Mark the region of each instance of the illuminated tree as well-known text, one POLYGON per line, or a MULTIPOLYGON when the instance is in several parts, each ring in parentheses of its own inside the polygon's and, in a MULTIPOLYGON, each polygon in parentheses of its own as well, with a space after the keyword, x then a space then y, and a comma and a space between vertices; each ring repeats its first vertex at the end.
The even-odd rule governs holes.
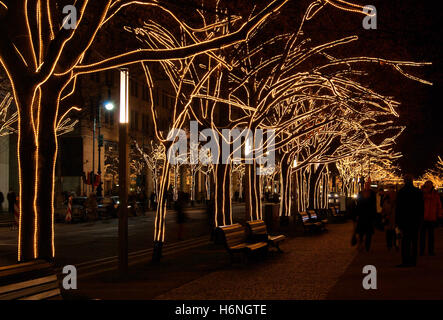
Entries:
POLYGON ((152 180, 154 193, 155 197, 155 201, 158 201, 159 189, 159 183, 161 168, 165 165, 166 159, 166 154, 164 146, 161 144, 157 144, 151 141, 149 150, 143 150, 136 142, 135 145, 136 149, 142 156, 147 166, 151 173, 152 180))
POLYGON ((13 99, 9 93, 6 94, 6 95, 0 103, 0 136, 3 136, 8 135, 16 131, 16 130, 13 126, 14 122, 15 124, 17 120, 17 112, 14 112, 13 108, 11 105, 13 99))
MULTIPOLYGON (((309 38, 302 37, 302 29, 304 22, 309 20, 322 8, 317 1, 308 8, 298 32, 287 40, 284 36, 276 37, 269 42, 274 46, 279 40, 287 41, 282 54, 274 56, 266 60, 259 54, 261 47, 250 49, 247 58, 249 62, 257 55, 259 63, 247 63, 241 66, 248 76, 239 78, 239 88, 248 91, 244 100, 238 94, 231 100, 245 112, 245 117, 240 120, 248 123, 249 128, 263 127, 275 129, 277 137, 275 148, 280 155, 282 201, 280 208, 280 215, 291 214, 291 172, 306 168, 298 179, 299 198, 302 204, 299 208, 314 207, 319 203, 319 187, 327 184, 327 164, 365 149, 378 147, 376 142, 369 142, 369 138, 363 134, 365 130, 374 131, 370 128, 383 116, 397 116, 395 109, 399 103, 368 88, 359 82, 358 78, 366 74, 362 66, 369 63, 389 65, 406 77, 426 84, 430 83, 406 73, 403 67, 412 66, 423 66, 430 63, 418 63, 403 61, 397 61, 368 57, 337 58, 327 51, 357 40, 356 35, 326 43, 313 47, 309 47, 309 38), (353 131, 360 144, 349 144, 353 140, 340 138, 353 131), (293 171, 292 164, 298 156, 298 164, 293 171), (261 70, 265 73, 265 77, 259 75, 261 70), (305 103, 311 108, 306 110, 305 103), (340 148, 341 144, 347 147, 340 148)), ((257 205, 255 217, 261 217, 260 209, 262 205, 257 205)), ((321 205, 326 204, 326 192, 323 192, 321 205)), ((392 129, 392 123, 384 122, 386 126, 392 129)), ((378 127, 378 133, 384 132, 378 127)), ((260 185, 252 182, 253 186, 260 185)), ((253 200, 258 200, 256 195, 253 200)))
POLYGON ((54 239, 54 213, 53 209, 55 166, 57 151, 56 127, 60 120, 60 104, 67 104, 75 89, 77 77, 84 74, 106 70, 145 61, 158 61, 170 59, 180 59, 225 46, 243 40, 271 14, 279 9, 287 1, 283 0, 272 1, 265 9, 245 20, 237 18, 236 29, 232 28, 228 34, 217 35, 217 25, 205 25, 193 29, 183 22, 173 11, 167 2, 149 1, 110 0, 92 1, 84 0, 75 2, 78 15, 77 24, 72 28, 68 27, 68 19, 64 19, 62 9, 67 2, 63 1, 29 1, 23 0, 11 1, 1 0, 0 5, 0 27, 4 34, 0 40, 0 61, 12 85, 14 98, 18 111, 18 141, 20 198, 19 203, 20 210, 18 248, 18 261, 40 258, 49 259, 55 256, 54 239), (144 6, 158 12, 168 15, 182 27, 191 32, 189 44, 172 49, 137 49, 103 58, 98 61, 87 62, 86 58, 100 30, 104 29, 120 11, 131 6, 144 6), (202 39, 198 37, 200 30, 215 30, 212 37, 202 39))
POLYGON ((434 168, 426 170, 426 171, 420 179, 422 183, 427 182, 425 181, 429 180, 433 183, 434 187, 439 188, 443 187, 443 162, 442 158, 438 155, 438 160, 434 167, 434 168))
MULTIPOLYGON (((0 103, 0 136, 8 135, 17 132, 18 113, 17 112, 14 104, 13 103, 13 98, 9 92, 8 92, 0 103)), ((59 136, 73 131, 75 126, 78 122, 78 120, 73 121, 69 118, 63 118, 57 123, 56 132, 57 136, 59 136)), ((75 109, 79 110, 78 108, 75 109)))
MULTIPOLYGON (((368 138, 358 132, 371 129, 371 123, 376 122, 381 115, 395 116, 398 103, 364 86, 358 79, 366 74, 363 67, 369 63, 390 66, 406 77, 425 83, 429 83, 410 75, 404 68, 424 66, 428 63, 397 61, 364 56, 337 58, 329 52, 359 39, 356 35, 310 47, 310 40, 303 35, 303 25, 328 3, 348 11, 362 12, 362 7, 343 1, 314 1, 308 9, 296 34, 274 36, 268 40, 259 39, 254 42, 253 33, 248 42, 236 45, 229 49, 215 51, 201 57, 194 57, 178 61, 163 61, 162 66, 176 93, 176 100, 169 127, 173 129, 185 128, 185 120, 197 120, 200 125, 214 129, 220 134, 225 129, 253 130, 258 129, 271 129, 276 131, 276 142, 273 148, 278 153, 282 198, 280 215, 291 215, 291 174, 302 172, 297 186, 306 185, 306 190, 312 185, 313 192, 302 191, 304 203, 324 206, 326 190, 322 192, 320 202, 320 187, 326 186, 329 172, 327 165, 371 147, 368 138), (263 49, 274 46, 282 49, 269 55, 263 49), (299 164, 293 168, 293 160, 298 158, 299 164), (345 138, 348 133, 356 140, 345 138), (354 149, 356 141, 359 141, 358 148, 354 149), (306 179, 308 173, 312 178, 306 179)), ((232 163, 213 165, 216 207, 215 215, 216 225, 232 223, 231 196, 231 183, 232 163)), ((182 27, 179 32, 173 33, 157 23, 149 22, 142 28, 131 30, 147 47, 173 49, 185 43, 191 33, 187 27, 182 27)), ((259 167, 254 159, 252 165, 247 164, 248 215, 251 220, 262 218, 261 206, 262 178, 256 176, 259 167)), ((161 205, 157 213, 155 241, 164 241, 165 206, 161 205)), ((168 148, 177 137, 172 135, 168 141, 155 124, 157 138, 168 148)), ((168 164, 163 172, 160 190, 164 190, 169 180, 168 164)), ((144 64, 149 89, 154 86, 149 66, 144 64)), ((220 30, 225 30, 228 26, 226 22, 216 20, 220 30)), ((242 141, 241 148, 246 149, 246 143, 242 141)), ((243 155, 240 161, 246 161, 247 157, 243 155)), ((155 110, 151 109, 155 119, 155 110)))

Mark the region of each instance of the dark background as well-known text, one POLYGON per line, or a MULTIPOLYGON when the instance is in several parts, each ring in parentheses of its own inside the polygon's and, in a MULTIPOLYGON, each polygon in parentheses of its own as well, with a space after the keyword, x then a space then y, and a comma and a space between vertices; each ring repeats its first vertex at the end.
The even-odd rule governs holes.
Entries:
POLYGON ((402 152, 403 157, 398 161, 403 173, 411 173, 417 177, 427 169, 433 167, 437 161, 437 155, 443 156, 442 116, 440 96, 442 92, 441 79, 441 62, 440 53, 442 48, 441 25, 443 21, 438 2, 430 1, 404 0, 374 0, 365 2, 353 0, 358 4, 375 6, 377 10, 377 30, 365 30, 362 26, 363 17, 358 14, 342 11, 330 6, 321 11, 307 27, 313 38, 336 39, 355 34, 359 36, 359 40, 343 48, 337 56, 360 56, 377 57, 396 60, 405 60, 419 62, 432 62, 434 65, 418 68, 403 68, 413 75, 432 82, 433 86, 423 84, 404 77, 392 68, 380 66, 376 67, 370 66, 366 68, 371 74, 371 88, 380 93, 391 96, 401 103, 398 112, 400 116, 397 120, 398 125, 405 125, 406 129, 399 138, 394 150, 402 152))

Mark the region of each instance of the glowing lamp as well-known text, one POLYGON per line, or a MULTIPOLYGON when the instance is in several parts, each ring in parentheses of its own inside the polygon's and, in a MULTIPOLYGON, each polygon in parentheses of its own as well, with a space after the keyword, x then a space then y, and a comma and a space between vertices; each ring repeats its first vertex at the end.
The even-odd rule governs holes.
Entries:
POLYGON ((105 109, 108 111, 112 111, 114 108, 114 104, 111 102, 106 102, 104 105, 105 109))
POLYGON ((250 139, 246 139, 245 148, 245 155, 250 155, 252 150, 251 141, 250 139))
POLYGON ((121 69, 120 70, 120 123, 128 123, 129 113, 128 108, 129 110, 128 99, 129 76, 129 72, 127 68, 123 68, 121 69))

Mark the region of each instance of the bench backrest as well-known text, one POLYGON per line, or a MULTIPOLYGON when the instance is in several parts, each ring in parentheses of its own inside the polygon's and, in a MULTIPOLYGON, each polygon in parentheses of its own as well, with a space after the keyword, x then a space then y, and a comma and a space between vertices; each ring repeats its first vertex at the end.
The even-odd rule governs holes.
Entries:
POLYGON ((315 210, 310 209, 308 210, 307 211, 311 219, 316 219, 318 218, 317 216, 317 212, 316 214, 315 210))
POLYGON ((267 235, 267 230, 265 222, 262 220, 256 220, 252 221, 248 221, 247 224, 252 235, 267 235))
POLYGON ((0 300, 22 299, 27 300, 56 299, 60 299, 61 295, 58 283, 58 280, 51 265, 45 261, 39 260, 2 267, 0 267, 0 300))
POLYGON ((303 222, 308 222, 310 219, 308 214, 306 214, 308 213, 304 211, 300 211, 299 213, 301 217, 303 222))
POLYGON ((219 229, 223 232, 226 246, 229 248, 234 246, 245 242, 246 240, 246 235, 245 230, 243 226, 237 223, 237 224, 228 225, 219 227, 219 229))

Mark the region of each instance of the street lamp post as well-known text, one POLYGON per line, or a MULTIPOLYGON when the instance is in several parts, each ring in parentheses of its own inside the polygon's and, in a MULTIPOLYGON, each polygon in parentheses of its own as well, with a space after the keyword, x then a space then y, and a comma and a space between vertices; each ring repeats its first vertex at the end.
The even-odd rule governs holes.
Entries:
POLYGON ((99 177, 100 180, 96 189, 96 193, 97 197, 102 197, 102 191, 103 189, 101 183, 101 149, 103 142, 101 134, 101 109, 99 106, 98 111, 98 116, 97 114, 98 122, 98 126, 97 124, 98 132, 97 138, 98 142, 97 144, 98 146, 98 166, 97 173, 99 177))
POLYGON ((127 272, 128 266, 128 221, 127 202, 129 178, 128 169, 128 146, 127 142, 128 134, 128 108, 128 98, 129 72, 127 68, 120 68, 120 110, 119 133, 119 198, 120 202, 119 213, 119 225, 118 232, 119 238, 118 247, 119 271, 123 274, 127 272))

